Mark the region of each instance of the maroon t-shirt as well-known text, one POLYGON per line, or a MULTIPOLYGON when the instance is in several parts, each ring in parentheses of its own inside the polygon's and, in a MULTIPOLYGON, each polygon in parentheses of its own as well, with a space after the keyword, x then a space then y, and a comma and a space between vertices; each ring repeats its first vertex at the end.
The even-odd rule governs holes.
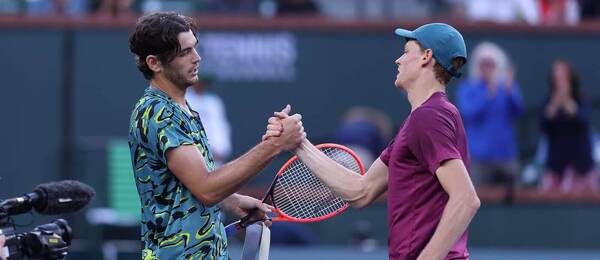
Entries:
MULTIPOLYGON (((448 196, 438 180, 435 173, 442 163, 451 159, 462 159, 466 167, 470 170, 470 164, 467 152, 467 142, 462 120, 456 107, 450 103, 444 92, 436 92, 425 102, 407 117, 396 137, 381 154, 380 159, 389 167, 389 175, 387 195, 389 235, 388 243, 390 259, 416 259, 432 237, 441 218, 445 206, 448 200, 448 196)), ((469 259, 467 248, 467 232, 465 231, 445 259, 469 259)))

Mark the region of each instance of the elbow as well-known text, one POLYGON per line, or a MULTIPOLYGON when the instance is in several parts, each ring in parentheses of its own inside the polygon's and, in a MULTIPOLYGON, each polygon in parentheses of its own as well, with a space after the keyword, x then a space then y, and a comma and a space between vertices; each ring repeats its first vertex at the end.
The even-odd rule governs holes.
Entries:
POLYGON ((462 211, 469 215, 474 216, 477 212, 479 209, 481 205, 481 203, 476 193, 474 191, 473 193, 469 192, 470 193, 465 193, 461 195, 453 197, 451 195, 450 200, 453 202, 450 202, 462 211))
POLYGON ((481 203, 477 195, 475 194, 474 194, 469 201, 467 205, 469 209, 473 212, 473 215, 478 211, 481 206, 481 203))
POLYGON ((206 207, 211 207, 216 205, 222 200, 215 195, 216 194, 204 193, 200 193, 195 195, 196 199, 197 199, 206 207))
POLYGON ((345 200, 349 203, 350 206, 354 208, 361 209, 367 207, 373 200, 372 195, 371 197, 367 191, 367 190, 363 185, 357 193, 358 194, 356 197, 355 195, 353 199, 349 199, 345 200))

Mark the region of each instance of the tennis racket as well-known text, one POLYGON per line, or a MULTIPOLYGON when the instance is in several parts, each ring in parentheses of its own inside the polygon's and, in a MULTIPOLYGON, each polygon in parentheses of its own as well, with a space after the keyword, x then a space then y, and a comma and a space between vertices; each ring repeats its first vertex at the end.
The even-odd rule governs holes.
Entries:
MULTIPOLYGON (((349 206, 347 202, 337 196, 323 183, 310 170, 297 156, 293 156, 281 168, 276 175, 263 199, 264 204, 269 199, 273 207, 275 216, 270 219, 271 221, 278 222, 284 221, 305 223, 322 221, 342 213, 349 206)), ((350 149, 342 145, 326 143, 315 146, 328 157, 332 159, 341 165, 361 175, 365 173, 364 167, 358 156, 350 149)), ((227 235, 231 235, 253 223, 265 220, 251 220, 254 215, 254 211, 239 220, 230 224, 225 227, 227 235)))

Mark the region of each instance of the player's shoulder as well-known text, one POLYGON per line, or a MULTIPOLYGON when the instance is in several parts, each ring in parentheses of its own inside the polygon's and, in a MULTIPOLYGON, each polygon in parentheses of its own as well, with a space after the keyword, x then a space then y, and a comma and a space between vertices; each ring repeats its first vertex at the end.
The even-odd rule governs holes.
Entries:
POLYGON ((148 87, 144 92, 143 96, 139 99, 138 103, 140 107, 145 108, 152 108, 159 109, 163 108, 172 110, 174 102, 172 100, 167 94, 157 89, 152 87, 148 87))
POLYGON ((423 116, 432 115, 436 114, 449 115, 453 116, 458 114, 458 110, 455 105, 450 102, 445 93, 437 92, 432 95, 432 97, 425 102, 418 108, 414 111, 420 110, 418 113, 422 114, 423 116))
POLYGON ((172 112, 174 109, 168 100, 159 97, 148 95, 143 95, 138 101, 134 109, 134 111, 144 112, 150 115, 158 112, 159 111, 165 111, 172 112))
POLYGON ((445 124, 455 122, 459 114, 458 110, 453 104, 446 100, 439 102, 427 102, 422 105, 416 109, 411 113, 411 123, 418 125, 430 125, 437 123, 443 123, 445 124))
POLYGON ((436 106, 420 106, 411 113, 410 118, 410 124, 413 126, 430 126, 435 123, 445 118, 444 111, 440 108, 436 106))
POLYGON ((457 109, 450 103, 446 104, 440 103, 436 103, 434 104, 424 104, 416 109, 411 113, 411 117, 425 120, 434 117, 447 116, 454 113, 452 111, 457 109))
POLYGON ((143 95, 138 101, 136 105, 136 109, 157 108, 165 107, 167 105, 166 101, 160 98, 154 96, 148 95, 143 95))
POLYGON ((145 94, 139 99, 134 108, 132 115, 134 120, 145 119, 142 121, 146 124, 161 124, 166 123, 171 120, 176 120, 182 117, 177 115, 177 111, 174 106, 173 103, 166 99, 159 96, 145 94))

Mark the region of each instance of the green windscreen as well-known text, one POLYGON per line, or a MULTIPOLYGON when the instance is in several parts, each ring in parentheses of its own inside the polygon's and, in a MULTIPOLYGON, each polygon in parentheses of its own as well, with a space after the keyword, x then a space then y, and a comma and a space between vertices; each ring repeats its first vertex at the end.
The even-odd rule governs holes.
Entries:
POLYGON ((108 155, 108 199, 109 207, 115 210, 120 215, 125 215, 129 217, 134 217, 139 218, 140 210, 140 203, 134 179, 130 155, 130 152, 127 141, 123 140, 114 140, 109 142, 107 149, 108 155))

